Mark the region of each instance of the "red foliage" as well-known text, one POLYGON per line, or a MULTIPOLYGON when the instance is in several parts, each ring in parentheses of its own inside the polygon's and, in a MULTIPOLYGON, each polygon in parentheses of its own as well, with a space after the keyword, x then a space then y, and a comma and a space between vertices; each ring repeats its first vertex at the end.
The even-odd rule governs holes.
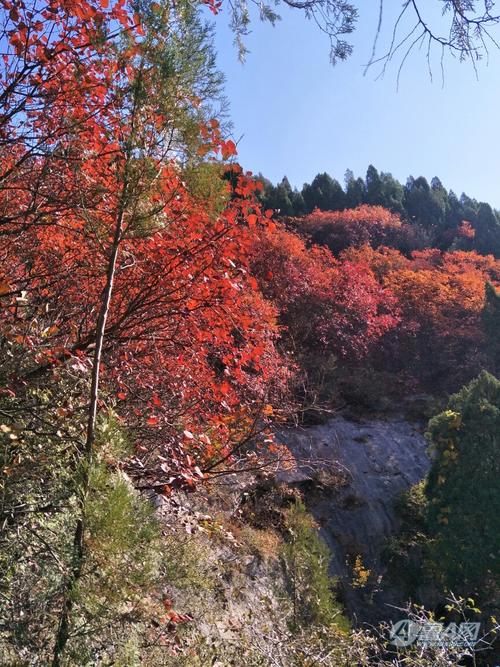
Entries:
MULTIPOLYGON (((500 282, 499 261, 473 253, 426 250, 407 257, 379 245, 397 242, 403 230, 399 217, 380 207, 363 206, 340 212, 317 212, 291 223, 315 242, 331 247, 338 257, 269 222, 272 212, 262 214, 254 194, 262 186, 236 164, 227 168, 225 186, 215 172, 218 156, 226 161, 236 153, 235 143, 223 137, 218 122, 197 115, 200 101, 191 95, 171 96, 137 17, 130 13, 123 1, 61 0, 28 4, 1 0, 6 18, 0 33, 5 47, 0 84, 0 294, 3 303, 1 333, 20 359, 12 383, 56 371, 63 364, 71 364, 76 373, 88 374, 96 344, 100 310, 112 275, 112 290, 104 335, 102 379, 136 444, 136 463, 149 483, 167 492, 178 479, 189 487, 209 469, 241 449, 258 419, 263 423, 274 412, 269 403, 284 393, 291 367, 275 349, 280 332, 282 348, 299 356, 334 355, 345 363, 367 357, 378 349, 419 376, 443 374, 477 358, 485 279, 500 282), (202 196, 189 189, 181 166, 182 149, 170 140, 179 134, 171 119, 189 109, 191 129, 199 126, 200 139, 188 158, 203 160, 217 185, 202 196)), ((161 31, 154 36, 159 49, 161 31)))
POLYGON ((475 231, 470 222, 463 220, 458 229, 458 236, 468 239, 473 239, 475 236, 475 231))
POLYGON ((265 294, 271 298, 280 312, 280 320, 289 330, 292 347, 297 351, 321 355, 328 351, 347 362, 363 357, 383 370, 410 376, 429 390, 453 390, 477 372, 483 362, 481 314, 484 307, 485 282, 500 283, 500 261, 474 252, 458 251, 446 253, 433 249, 413 252, 409 258, 395 249, 382 246, 376 249, 369 245, 348 248, 336 259, 326 250, 317 246, 307 247, 301 239, 283 230, 267 232, 258 243, 256 268, 265 294))
POLYGON ((396 298, 401 318, 400 325, 385 342, 388 353, 386 358, 393 368, 408 370, 428 387, 435 389, 441 387, 454 388, 478 369, 481 363, 481 347, 482 339, 481 316, 484 300, 486 280, 497 282, 500 278, 500 262, 491 256, 481 256, 474 252, 461 251, 445 253, 432 249, 413 253, 410 260, 393 250, 364 248, 358 251, 347 251, 346 256, 365 256, 383 284, 396 298))
POLYGON ((132 76, 131 65, 140 31, 136 18, 125 8, 123 0, 109 4, 104 0, 41 1, 1 0, 4 20, 0 29, 3 56, 0 83, 0 185, 3 191, 0 206, 0 221, 2 233, 19 231, 19 226, 38 222, 47 224, 46 216, 64 213, 82 201, 74 199, 75 193, 67 183, 75 178, 79 153, 83 150, 113 158, 119 136, 116 124, 120 104, 119 91, 127 85, 132 76), (118 56, 114 47, 125 31, 129 38, 129 54, 118 56))
MULTIPOLYGON (((196 113, 197 101, 168 95, 158 67, 149 66, 149 40, 141 40, 143 31, 123 3, 57 2, 52 1, 32 14, 27 32, 21 25, 27 9, 18 2, 4 31, 11 45, 4 70, 0 135, 6 137, 0 162, 0 212, 2 219, 0 286, 3 301, 2 334, 21 350, 16 382, 52 371, 69 362, 77 372, 88 373, 96 340, 99 313, 114 251, 117 257, 103 349, 103 383, 119 401, 117 407, 136 442, 144 477, 162 489, 174 476, 192 485, 208 460, 225 459, 244 436, 235 426, 235 415, 258 416, 275 391, 283 389, 286 372, 273 344, 277 334, 274 308, 263 299, 247 269, 253 228, 266 223, 253 194, 259 186, 235 164, 232 185, 218 181, 217 196, 193 196, 184 183, 177 144, 171 149, 172 117, 191 103, 196 113), (130 34, 127 44, 114 38, 125 30, 130 34), (41 27, 34 23, 40 14, 41 27)), ((200 150, 209 166, 220 151, 224 160, 235 154, 235 143, 223 139, 218 123, 214 120, 200 126, 200 150)))
MULTIPOLYGON (((184 471, 205 459, 203 442, 198 436, 210 432, 211 439, 217 441, 217 456, 224 456, 231 449, 231 424, 225 419, 244 404, 250 413, 258 411, 276 388, 282 386, 287 374, 273 345, 276 334, 274 308, 261 297, 247 269, 250 229, 238 222, 245 207, 238 198, 216 220, 207 213, 202 203, 195 202, 176 184, 177 197, 164 212, 175 221, 145 237, 124 239, 106 331, 104 354, 106 381, 119 388, 120 412, 127 417, 127 425, 150 456, 155 449, 161 456, 163 469, 184 471), (189 443, 171 425, 179 422, 198 437, 189 443), (186 459, 186 450, 198 456, 186 459)), ((87 237, 85 244, 75 230, 84 223, 75 221, 75 225, 66 228, 32 227, 19 238, 15 249, 9 239, 10 264, 2 279, 27 299, 22 317, 15 297, 4 321, 4 331, 33 350, 33 361, 41 368, 57 365, 75 356, 81 359, 90 354, 95 338, 95 315, 105 280, 105 260, 97 238, 87 237)))
POLYGON ((302 218, 295 219, 294 223, 299 231, 303 234, 310 237, 314 243, 325 245, 336 254, 349 247, 358 247, 368 244, 374 247, 396 244, 402 233, 402 224, 399 216, 380 206, 361 205, 353 209, 346 209, 342 211, 321 211, 317 208, 310 214, 302 218))
POLYGON ((258 277, 264 294, 273 301, 280 314, 280 321, 286 328, 285 336, 288 340, 288 347, 298 352, 320 353, 328 352, 344 359, 352 360, 366 355, 371 347, 390 329, 396 325, 398 318, 394 300, 390 293, 379 284, 367 261, 337 261, 328 250, 316 247, 308 248, 300 238, 282 228, 262 232, 254 250, 253 270, 258 277))

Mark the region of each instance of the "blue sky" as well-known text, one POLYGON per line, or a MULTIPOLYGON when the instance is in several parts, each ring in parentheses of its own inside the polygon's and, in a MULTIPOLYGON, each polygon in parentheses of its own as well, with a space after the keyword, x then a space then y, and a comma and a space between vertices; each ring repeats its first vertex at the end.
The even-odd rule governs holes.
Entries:
MULTIPOLYGON (((403 183, 408 175, 439 176, 446 187, 500 207, 500 51, 492 51, 489 64, 484 61, 480 65, 478 81, 470 64, 460 64, 450 56, 445 59, 445 78, 443 87, 437 51, 433 62, 434 82, 430 80, 424 52, 413 52, 403 69, 397 90, 398 58, 382 79, 376 80, 377 70, 373 69, 363 77, 364 65, 369 59, 378 16, 376 1, 361 3, 359 28, 353 35, 354 53, 348 61, 331 67, 328 57, 329 46, 325 36, 298 12, 282 8, 282 20, 274 28, 255 19, 246 43, 250 52, 244 65, 239 64, 224 11, 216 20, 216 45, 219 66, 227 78, 226 89, 241 164, 247 169, 262 173, 275 182, 286 174, 292 184, 299 187, 319 172, 326 171, 343 182, 344 171, 349 167, 357 175, 364 175, 368 164, 373 163, 379 170, 389 171, 403 183)), ((388 32, 392 19, 388 15, 383 23, 388 32)), ((381 36, 381 48, 387 41, 387 32, 381 36)), ((390 0, 394 9, 400 5, 399 0, 390 0)))

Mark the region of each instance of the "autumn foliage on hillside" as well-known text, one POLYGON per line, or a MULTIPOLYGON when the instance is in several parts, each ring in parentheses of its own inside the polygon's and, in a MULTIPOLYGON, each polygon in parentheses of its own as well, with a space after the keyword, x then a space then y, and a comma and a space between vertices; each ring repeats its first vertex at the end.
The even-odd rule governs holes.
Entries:
POLYGON ((327 249, 314 246, 309 249, 300 237, 279 227, 269 230, 264 230, 256 242, 253 255, 253 271, 258 278, 264 295, 276 305, 280 316, 280 321, 285 327, 284 335, 296 353, 331 353, 344 360, 363 358, 382 336, 399 321, 395 298, 379 284, 369 264, 361 259, 355 262, 336 260, 327 249))
MULTIPOLYGON (((238 166, 222 167, 235 153, 235 143, 225 138, 210 106, 218 84, 206 53, 205 35, 193 10, 181 14, 152 2, 136 13, 122 1, 3 2, 3 56, 0 133, 0 295, 2 302, 2 339, 8 358, 4 380, 7 392, 21 396, 31 381, 51 381, 71 363, 90 381, 86 449, 91 451, 97 417, 104 406, 101 388, 133 437, 137 462, 149 484, 167 491, 178 482, 189 485, 246 441, 244 425, 266 422, 274 403, 285 407, 294 378, 312 358, 333 360, 339 368, 370 365, 387 368, 414 383, 452 385, 483 361, 481 317, 486 282, 499 283, 498 259, 465 251, 416 250, 407 224, 384 207, 365 205, 340 211, 313 210, 307 217, 289 219, 286 228, 271 222, 272 211, 263 212, 256 196, 262 185, 238 166)), ((463 222, 460 233, 465 243, 474 232, 463 222)))
MULTIPOLYGON (((496 330, 500 260, 466 250, 481 228, 461 224, 458 245, 445 253, 432 248, 395 214, 379 205, 312 214, 280 224, 261 206, 263 185, 234 162, 236 147, 217 118, 221 79, 215 70, 209 32, 192 3, 128 3, 123 0, 0 0, 0 416, 0 468, 3 473, 0 497, 2 605, 0 624, 0 653, 58 667, 83 654, 92 665, 111 646, 109 664, 128 664, 114 653, 133 623, 143 622, 141 644, 163 647, 182 618, 168 605, 168 623, 150 620, 158 613, 158 591, 148 599, 159 572, 157 534, 150 504, 137 491, 165 497, 227 474, 268 470, 289 455, 272 437, 273 419, 281 422, 308 402, 335 405, 337 385, 369 368, 385 374, 408 394, 420 388, 441 393, 457 387, 480 367, 499 363, 496 330)), ((480 243, 489 243, 487 220, 480 243)))
POLYGON ((316 209, 311 213, 301 218, 294 219, 294 225, 301 233, 310 237, 313 243, 325 245, 335 254, 351 246, 358 247, 367 244, 376 247, 383 245, 392 245, 402 236, 402 224, 399 216, 380 206, 361 205, 355 208, 338 211, 323 211, 316 209))
POLYGON ((293 219, 291 229, 300 229, 303 237, 283 228, 262 232, 256 246, 254 268, 263 292, 275 305, 285 329, 282 338, 286 347, 297 353, 325 359, 333 353, 340 368, 371 365, 376 369, 394 373, 394 382, 405 381, 408 390, 448 391, 458 387, 489 361, 484 347, 482 318, 486 283, 498 284, 500 279, 500 262, 492 257, 464 251, 442 252, 436 249, 428 249, 404 254, 398 249, 380 244, 380 229, 401 229, 396 217, 389 212, 359 209, 335 213, 315 213, 301 220, 293 219), (346 231, 349 247, 334 256, 324 247, 341 229, 346 231), (317 229, 321 230, 321 246, 314 242, 317 229))
POLYGON ((481 315, 484 306, 486 281, 498 281, 500 264, 490 256, 484 257, 474 253, 456 252, 444 253, 434 250, 413 252, 409 259, 401 265, 381 276, 382 284, 393 293, 397 300, 401 315, 401 324, 388 343, 388 362, 397 363, 399 369, 415 376, 428 391, 441 388, 446 391, 457 387, 487 362, 484 355, 481 315))
MULTIPOLYGON (((99 385, 111 396, 133 438, 139 462, 154 486, 167 488, 180 474, 189 484, 218 458, 225 461, 242 436, 235 415, 264 419, 272 401, 283 403, 301 356, 335 359, 339 367, 367 363, 380 364, 426 384, 438 376, 452 379, 482 362, 481 314, 486 280, 498 285, 498 261, 470 252, 413 251, 409 228, 398 215, 380 206, 363 205, 341 211, 315 211, 304 217, 291 219, 285 228, 270 222, 272 212, 262 213, 256 194, 261 185, 235 164, 225 174, 220 164, 234 155, 235 143, 225 138, 210 108, 210 98, 217 85, 205 55, 205 36, 193 12, 180 15, 153 2, 136 13, 122 1, 3 2, 3 56, 0 134, 0 225, 2 336, 11 358, 4 382, 15 396, 32 378, 41 382, 72 362, 92 377, 87 447, 100 409, 99 385), (187 21, 175 39, 175 53, 170 43, 180 22, 187 21)), ((466 242, 473 232, 464 222, 460 234, 466 242)))

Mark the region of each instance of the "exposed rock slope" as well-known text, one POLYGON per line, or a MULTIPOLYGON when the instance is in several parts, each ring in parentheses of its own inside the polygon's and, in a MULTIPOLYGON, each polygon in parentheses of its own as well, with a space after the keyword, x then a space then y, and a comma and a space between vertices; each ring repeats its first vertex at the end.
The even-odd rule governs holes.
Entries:
POLYGON ((388 537, 397 532, 399 526, 394 504, 398 496, 426 475, 430 462, 421 425, 396 418, 381 420, 351 421, 342 417, 337 417, 324 424, 302 429, 290 429, 279 434, 299 461, 298 471, 281 475, 284 481, 305 486, 309 508, 322 528, 322 534, 332 551, 332 574, 339 575, 348 611, 363 620, 379 620, 392 615, 386 604, 403 604, 395 590, 384 590, 384 568, 381 562, 381 552, 388 537), (342 475, 344 482, 340 489, 331 488, 319 493, 317 469, 328 479, 328 472, 342 475), (354 565, 357 556, 364 569, 371 570, 370 583, 367 587, 352 587, 354 565))

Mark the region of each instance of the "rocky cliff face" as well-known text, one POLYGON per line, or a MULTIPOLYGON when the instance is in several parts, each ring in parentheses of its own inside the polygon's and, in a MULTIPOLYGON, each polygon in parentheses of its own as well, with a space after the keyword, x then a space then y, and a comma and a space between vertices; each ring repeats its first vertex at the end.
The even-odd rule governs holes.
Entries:
POLYGON ((422 425, 397 418, 358 421, 337 417, 321 425, 283 430, 278 439, 287 444, 297 460, 297 469, 279 472, 278 479, 249 475, 237 475, 199 494, 157 499, 158 511, 165 524, 168 556, 168 583, 165 594, 174 601, 175 609, 196 619, 188 631, 201 652, 207 644, 239 651, 242 643, 266 654, 286 636, 290 611, 281 557, 283 542, 283 516, 299 488, 331 551, 331 573, 340 579, 339 600, 353 620, 375 624, 399 618, 401 613, 386 605, 405 606, 407 594, 386 579, 381 553, 388 538, 398 533, 399 523, 394 504, 399 495, 425 476, 430 465, 422 425), (358 587, 354 565, 357 560, 370 576, 358 587))
POLYGON ((322 533, 332 552, 331 570, 340 580, 345 605, 349 613, 362 621, 386 620, 398 614, 388 605, 401 605, 405 603, 394 588, 385 587, 385 569, 380 556, 388 537, 397 532, 399 524, 394 505, 399 495, 425 476, 430 464, 422 425, 397 418, 357 421, 337 417, 324 424, 302 429, 291 429, 283 431, 280 436, 298 459, 298 471, 282 473, 282 481, 303 486, 309 508, 321 527, 322 533), (353 568, 357 560, 365 571, 370 570, 369 582, 366 586, 352 585, 356 577, 353 568), (340 489, 333 484, 321 491, 321 481, 332 475, 343 480, 340 489))

